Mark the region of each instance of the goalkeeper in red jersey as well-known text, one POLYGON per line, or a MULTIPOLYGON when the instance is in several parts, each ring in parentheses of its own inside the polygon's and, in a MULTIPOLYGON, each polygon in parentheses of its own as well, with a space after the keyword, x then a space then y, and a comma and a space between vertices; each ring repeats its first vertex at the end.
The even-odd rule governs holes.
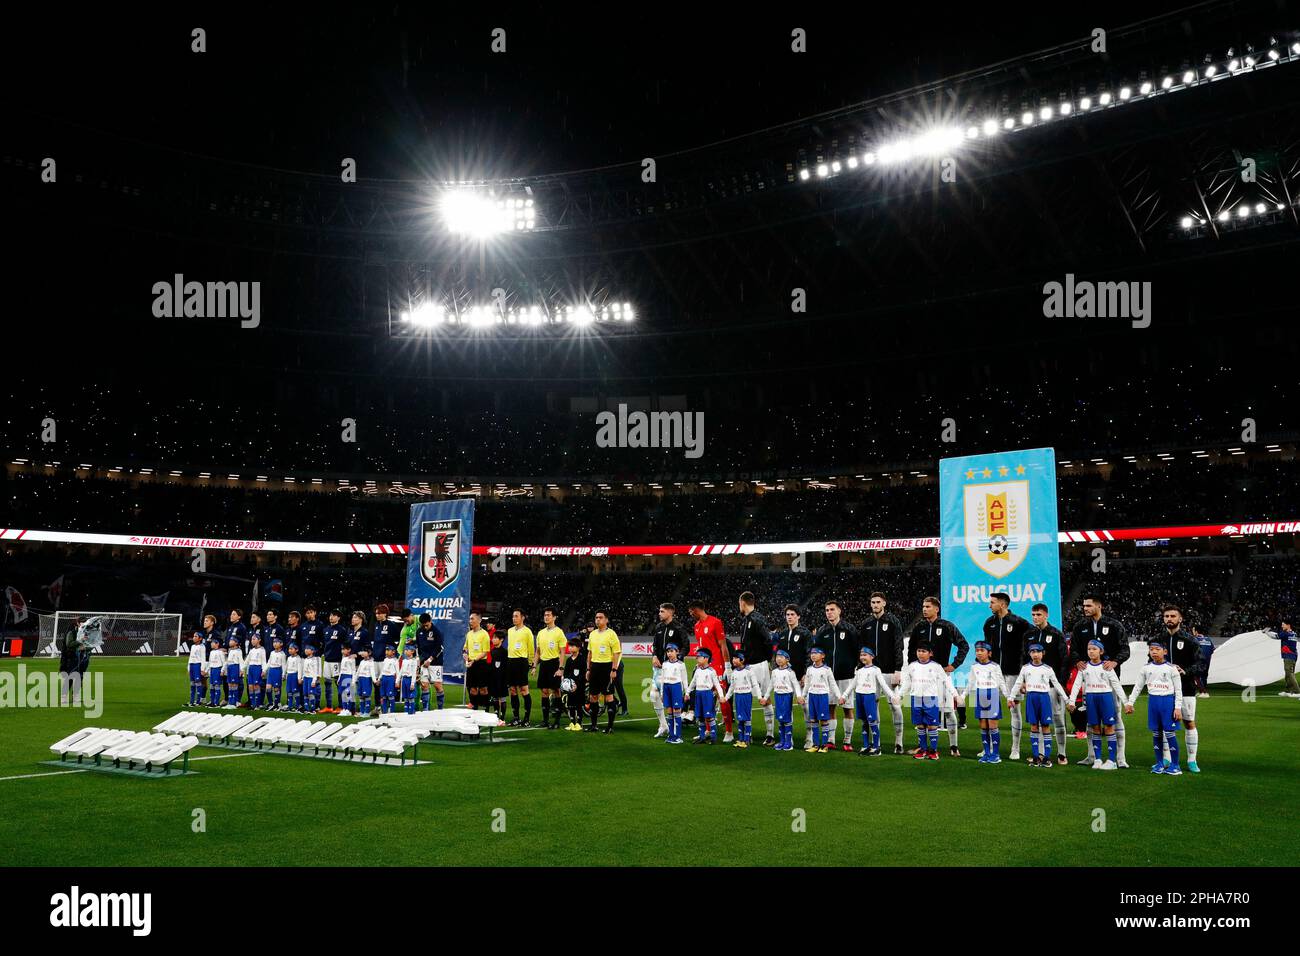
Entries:
MULTIPOLYGON (((694 632, 697 647, 708 649, 710 653, 710 665, 717 673, 723 684, 724 694, 729 682, 733 647, 726 637, 724 627, 720 619, 707 613, 701 601, 693 601, 689 607, 689 612, 695 621, 694 632)), ((729 701, 720 703, 726 733, 724 739, 724 743, 734 743, 732 707, 729 701)))

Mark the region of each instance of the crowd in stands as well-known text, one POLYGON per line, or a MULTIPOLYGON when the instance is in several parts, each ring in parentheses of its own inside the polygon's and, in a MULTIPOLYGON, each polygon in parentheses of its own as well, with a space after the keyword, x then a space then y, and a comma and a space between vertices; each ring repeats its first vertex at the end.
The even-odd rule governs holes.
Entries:
POLYGON ((1276 630, 1281 621, 1288 619, 1293 629, 1300 629, 1300 624, 1295 617, 1298 605, 1297 592, 1300 588, 1300 558, 1293 555, 1270 555, 1258 557, 1252 561, 1235 598, 1223 629, 1224 633, 1238 633, 1258 628, 1276 630))
MULTIPOLYGON (((490 372, 475 390, 423 378, 374 375, 364 368, 335 382, 292 367, 248 393, 161 388, 146 377, 23 382, 0 386, 7 417, 0 434, 9 455, 130 466, 142 464, 238 473, 321 471, 328 473, 457 475, 578 477, 600 475, 624 477, 714 475, 725 479, 758 472, 789 474, 837 467, 858 471, 872 463, 923 463, 1000 446, 997 424, 1014 421, 1017 447, 1051 446, 1065 460, 1201 442, 1217 448, 1238 441, 1240 417, 1226 416, 1216 399, 1221 389, 1235 388, 1232 370, 1215 362, 1197 371, 1197 389, 1174 389, 1146 374, 1095 376, 1084 362, 1012 390, 990 389, 976 376, 948 376, 923 389, 839 380, 798 381, 798 388, 757 368, 744 389, 702 378, 698 393, 680 395, 686 408, 706 415, 703 457, 688 460, 681 449, 598 448, 594 405, 618 400, 586 389, 563 389, 563 374, 510 388, 493 388, 490 372), (955 443, 939 442, 939 422, 961 410, 955 443), (39 424, 48 418, 58 424, 57 443, 44 444, 39 424), (343 441, 343 418, 355 423, 354 441, 343 441), (1115 408, 1142 408, 1142 415, 1115 415, 1115 408)), ((1252 412, 1262 421, 1290 421, 1291 397, 1279 383, 1260 383, 1252 412)), ((654 393, 657 369, 645 380, 627 384, 629 394, 654 393)), ((902 382, 909 378, 902 370, 880 369, 902 382)))
MULTIPOLYGON (((664 489, 663 495, 617 491, 567 493, 561 502, 537 487, 532 496, 479 499, 476 508, 476 542, 499 544, 564 544, 761 542, 931 535, 937 532, 938 484, 880 479, 827 489, 792 488, 761 492, 747 484, 742 491, 664 489)), ((81 476, 65 470, 0 470, 0 521, 5 526, 58 530, 263 539, 393 543, 407 539, 411 498, 331 489, 320 491, 251 488, 230 484, 219 471, 200 488, 159 477, 137 481, 81 476)), ((1141 469, 1117 463, 1107 475, 1063 470, 1058 485, 1060 527, 1068 530, 1295 518, 1294 488, 1300 486, 1300 461, 1265 458, 1246 464, 1201 465, 1188 462, 1141 469)))

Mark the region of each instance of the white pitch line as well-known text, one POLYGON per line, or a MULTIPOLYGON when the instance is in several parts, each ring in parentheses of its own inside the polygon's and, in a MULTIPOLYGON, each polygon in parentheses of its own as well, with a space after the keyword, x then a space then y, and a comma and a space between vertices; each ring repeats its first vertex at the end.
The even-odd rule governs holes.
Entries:
MULTIPOLYGON (((57 776, 90 772, 89 768, 57 771, 0 777, 0 782, 15 780, 57 776)), ((259 756, 259 753, 248 753, 225 754, 191 757, 191 762, 203 760, 222 759, 237 757, 259 756)))
POLYGON ((13 780, 57 776, 71 774, 76 774, 90 772, 88 769, 79 769, 75 770, 59 771, 0 777, 0 782, 13 780))

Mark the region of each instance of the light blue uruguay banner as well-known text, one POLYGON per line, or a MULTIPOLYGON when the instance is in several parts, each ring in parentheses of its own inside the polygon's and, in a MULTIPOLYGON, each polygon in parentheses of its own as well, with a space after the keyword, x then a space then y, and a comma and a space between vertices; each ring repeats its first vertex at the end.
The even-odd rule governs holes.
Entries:
POLYGON ((416 503, 411 506, 406 596, 406 604, 418 614, 428 612, 444 639, 444 681, 451 683, 463 683, 465 670, 462 656, 470 609, 474 499, 416 503))
POLYGON ((989 594, 1001 591, 1011 595, 1011 611, 1028 620, 1034 603, 1047 604, 1050 622, 1061 627, 1061 608, 1055 454, 1052 448, 1040 448, 940 460, 940 542, 942 615, 958 626, 972 648, 956 677, 964 684, 964 674, 974 659, 974 643, 982 637, 983 624, 990 614, 989 594))

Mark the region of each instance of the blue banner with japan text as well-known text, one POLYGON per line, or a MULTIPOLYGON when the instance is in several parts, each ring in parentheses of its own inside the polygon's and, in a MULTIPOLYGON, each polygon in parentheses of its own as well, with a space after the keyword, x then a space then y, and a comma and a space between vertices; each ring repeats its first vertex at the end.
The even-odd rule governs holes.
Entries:
POLYGON ((406 597, 407 604, 416 614, 429 613, 444 639, 444 680, 449 683, 463 683, 465 669, 462 655, 470 610, 474 499, 416 503, 411 507, 406 597))
POLYGON ((940 461, 940 542, 942 614, 956 624, 973 648, 960 670, 952 676, 959 685, 974 658, 973 644, 982 637, 983 624, 990 614, 988 603, 991 593, 1005 592, 1011 597, 1011 611, 1028 620, 1034 603, 1047 604, 1049 621, 1061 627, 1061 607, 1055 449, 1043 448, 946 459, 940 461))

